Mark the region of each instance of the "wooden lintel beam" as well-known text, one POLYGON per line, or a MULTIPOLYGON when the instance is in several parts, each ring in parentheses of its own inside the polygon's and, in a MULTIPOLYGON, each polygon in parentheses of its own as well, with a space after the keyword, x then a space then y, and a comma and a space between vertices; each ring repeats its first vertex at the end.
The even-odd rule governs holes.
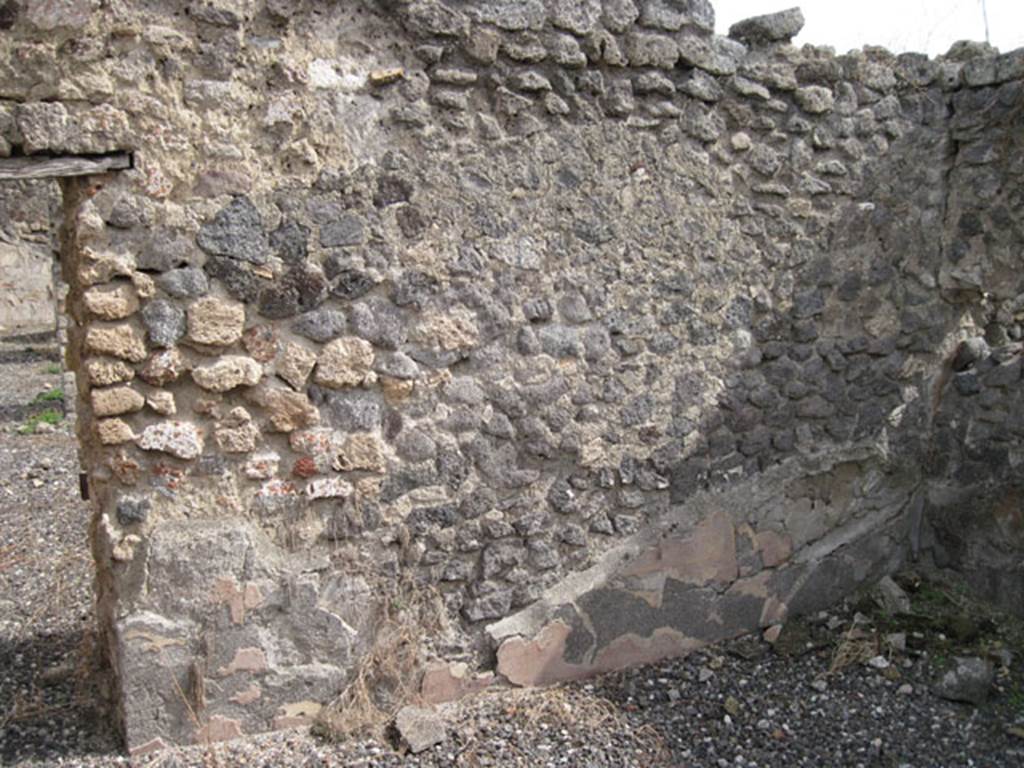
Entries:
POLYGON ((89 175, 130 168, 132 162, 131 155, 127 153, 116 153, 102 156, 52 156, 0 158, 0 180, 19 180, 57 178, 89 175))

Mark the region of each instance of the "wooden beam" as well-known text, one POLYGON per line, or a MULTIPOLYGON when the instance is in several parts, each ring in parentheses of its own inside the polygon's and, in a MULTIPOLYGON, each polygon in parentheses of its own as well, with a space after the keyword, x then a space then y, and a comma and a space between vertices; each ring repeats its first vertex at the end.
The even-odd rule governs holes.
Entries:
POLYGON ((92 156, 69 156, 55 157, 49 156, 5 158, 0 158, 0 180, 19 180, 57 178, 89 175, 130 168, 132 162, 131 155, 126 152, 106 155, 92 156))

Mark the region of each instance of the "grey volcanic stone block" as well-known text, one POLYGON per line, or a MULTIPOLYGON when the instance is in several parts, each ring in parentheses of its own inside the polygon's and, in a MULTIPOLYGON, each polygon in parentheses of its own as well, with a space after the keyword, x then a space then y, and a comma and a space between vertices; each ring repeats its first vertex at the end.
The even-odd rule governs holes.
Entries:
POLYGON ((336 221, 326 225, 321 229, 320 238, 321 245, 325 247, 347 247, 361 244, 365 238, 363 219, 353 214, 345 213, 336 221))
POLYGON ((309 228, 297 222, 291 221, 283 224, 270 235, 270 245, 281 259, 289 263, 297 263, 302 261, 306 258, 308 251, 309 228))
POLYGON ((975 657, 955 658, 955 666, 943 675, 934 688, 936 694, 945 699, 979 705, 987 699, 994 679, 994 668, 992 662, 975 657))
POLYGON ((377 283, 371 276, 358 270, 346 269, 332 277, 334 284, 331 291, 333 295, 341 299, 352 300, 359 298, 372 290, 377 283))
POLYGON ((550 12, 550 16, 554 26, 564 29, 581 36, 594 31, 602 14, 602 3, 598 0, 554 0, 550 12))
POLYGON ((116 510, 118 521, 124 525, 138 524, 145 523, 148 518, 149 512, 151 508, 151 504, 148 499, 144 499, 128 497, 124 497, 118 501, 116 510))
POLYGON ((329 286, 320 268, 304 262, 290 268, 280 280, 261 291, 258 304, 260 314, 267 318, 282 319, 296 315, 300 312, 314 309, 326 299, 329 286))
POLYGON ((447 730, 444 720, 435 712, 431 710, 412 706, 408 706, 401 709, 395 717, 395 727, 401 738, 412 754, 418 754, 444 742, 447 737, 447 730))
POLYGON ((199 247, 209 254, 224 256, 255 264, 264 264, 270 255, 260 213, 246 196, 239 196, 218 212, 212 221, 202 225, 196 240, 199 247))
POLYGON ((156 282, 158 287, 173 298, 196 298, 206 294, 209 289, 209 283, 206 273, 197 267, 186 267, 169 271, 157 278, 156 282))
POLYGON ((753 17, 736 23, 729 29, 729 37, 753 45, 760 45, 788 41, 797 35, 804 26, 805 21, 802 11, 798 8, 792 8, 781 12, 753 17))
POLYGON ((315 310, 304 315, 293 324, 292 329, 297 333, 316 342, 325 343, 341 336, 347 328, 347 320, 345 314, 338 310, 324 308, 315 310))
POLYGON ((186 326, 186 320, 185 311, 177 305, 162 299, 156 299, 147 303, 142 310, 141 315, 150 343, 157 347, 171 347, 185 334, 186 326))
POLYGON ((150 231, 143 246, 139 248, 136 258, 138 267, 142 269, 164 272, 180 265, 192 262, 193 255, 199 253, 191 241, 169 230, 158 228, 150 231))
POLYGON ((674 32, 687 27, 693 27, 705 32, 710 32, 714 30, 715 16, 714 8, 708 0, 642 0, 640 22, 643 25, 674 32))
POLYGON ((314 387, 310 389, 313 403, 320 406, 322 415, 328 424, 347 433, 357 431, 370 431, 380 427, 382 420, 382 411, 380 402, 373 394, 362 392, 334 392, 314 387))
POLYGON ((210 256, 203 268, 209 277, 218 280, 231 297, 247 303, 256 301, 264 281, 256 276, 248 264, 239 262, 232 258, 225 256, 210 256))

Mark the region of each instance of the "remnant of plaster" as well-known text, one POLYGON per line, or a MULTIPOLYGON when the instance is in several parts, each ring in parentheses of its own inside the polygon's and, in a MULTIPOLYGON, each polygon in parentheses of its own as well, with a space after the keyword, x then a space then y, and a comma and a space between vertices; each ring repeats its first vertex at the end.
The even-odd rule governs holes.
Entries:
POLYGON ((231 620, 235 624, 241 624, 245 622, 247 612, 261 606, 263 598, 258 587, 254 584, 239 585, 233 579, 221 578, 216 581, 212 598, 217 602, 227 604, 231 620))

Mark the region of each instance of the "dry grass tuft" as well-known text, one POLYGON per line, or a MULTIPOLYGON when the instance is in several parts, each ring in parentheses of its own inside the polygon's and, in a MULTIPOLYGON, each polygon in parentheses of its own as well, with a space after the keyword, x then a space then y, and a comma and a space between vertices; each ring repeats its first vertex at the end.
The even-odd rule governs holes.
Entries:
POLYGON ((447 616, 442 598, 435 588, 407 577, 393 585, 381 601, 376 624, 370 634, 374 639, 373 644, 361 658, 347 686, 338 698, 322 709, 313 727, 314 734, 333 742, 354 737, 372 737, 383 739, 387 727, 402 706, 418 701, 424 658, 423 644, 426 637, 440 635, 448 630, 447 616))
MULTIPOLYGON (((423 670, 425 638, 440 636, 450 630, 443 601, 436 588, 405 578, 394 586, 381 602, 377 622, 371 634, 375 641, 362 658, 341 695, 322 709, 313 728, 313 733, 332 742, 361 737, 386 741, 388 727, 402 706, 420 703, 419 689, 423 670)), ((497 688, 470 696, 446 708, 447 718, 457 725, 463 740, 454 764, 471 768, 480 765, 488 737, 472 726, 480 711, 500 710, 504 717, 521 723, 524 730, 562 729, 574 733, 613 729, 638 753, 648 757, 652 766, 664 764, 669 753, 661 734, 653 726, 634 727, 614 703, 595 694, 570 687, 522 689, 497 688)))
POLYGON ((827 675, 834 675, 853 665, 865 663, 879 654, 879 639, 875 632, 859 627, 855 623, 843 636, 836 648, 828 670, 827 675))

